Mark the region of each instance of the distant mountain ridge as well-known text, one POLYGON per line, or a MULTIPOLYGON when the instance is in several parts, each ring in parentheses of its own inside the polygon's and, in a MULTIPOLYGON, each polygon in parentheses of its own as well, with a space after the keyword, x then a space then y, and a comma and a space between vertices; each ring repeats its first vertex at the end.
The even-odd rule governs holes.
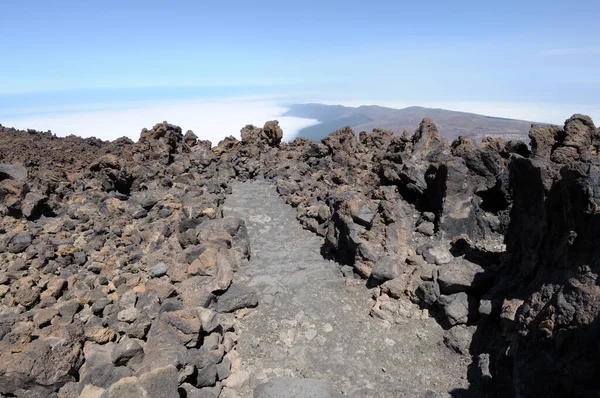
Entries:
POLYGON ((312 104, 292 104, 284 115, 318 120, 321 123, 300 130, 297 136, 320 140, 335 130, 349 125, 357 134, 363 131, 370 131, 374 128, 389 129, 399 136, 405 129, 410 135, 414 132, 423 118, 431 118, 437 125, 441 135, 451 140, 461 136, 468 136, 474 139, 479 140, 487 136, 503 137, 509 139, 526 139, 532 124, 546 124, 537 122, 482 115, 471 113, 414 106, 401 109, 396 109, 373 105, 356 107, 349 107, 338 105, 312 104))

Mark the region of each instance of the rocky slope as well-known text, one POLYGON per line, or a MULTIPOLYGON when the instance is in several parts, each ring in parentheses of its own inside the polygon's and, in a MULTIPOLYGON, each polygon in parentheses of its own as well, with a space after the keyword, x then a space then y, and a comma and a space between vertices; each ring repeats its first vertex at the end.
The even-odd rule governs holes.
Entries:
POLYGON ((425 119, 413 135, 394 136, 384 129, 357 135, 349 128, 340 129, 317 143, 303 138, 284 144, 278 123, 269 121, 263 128, 243 127, 241 142, 230 136, 212 149, 210 143, 165 122, 143 132, 138 143, 123 139, 111 143, 73 137, 59 139, 48 133, 16 131, 0 127, 0 247, 0 393, 10 396, 236 396, 235 383, 227 381, 239 368, 233 311, 258 304, 255 291, 233 283, 233 273, 246 265, 251 253, 246 225, 241 219, 222 216, 222 206, 232 181, 265 178, 275 184, 280 195, 295 209, 299 223, 323 238, 322 255, 340 262, 347 277, 363 278, 375 297, 370 315, 395 324, 406 318, 407 308, 426 309, 445 330, 444 344, 471 359, 468 388, 461 393, 477 396, 598 396, 600 290, 597 286, 599 225, 597 215, 600 186, 600 132, 588 117, 576 114, 561 127, 539 126, 530 129, 531 147, 522 142, 486 139, 479 144, 464 136, 447 143, 431 120, 425 119))
POLYGON ((184 136, 179 128, 164 123, 143 131, 137 144, 123 139, 112 143, 74 138, 58 139, 49 134, 3 130, 0 191, 2 220, 0 291, 0 393, 10 396, 165 396, 196 396, 227 395, 226 381, 233 361, 228 358, 237 339, 232 320, 217 314, 234 311, 241 304, 235 291, 227 295, 234 271, 249 258, 248 238, 244 223, 239 219, 221 218, 219 208, 227 192, 228 172, 220 166, 208 143, 198 142, 191 131, 184 136))
POLYGON ((368 106, 350 107, 338 105, 310 104, 291 104, 285 115, 319 120, 319 124, 305 128, 299 131, 298 136, 319 140, 325 137, 331 132, 345 126, 349 126, 358 133, 362 131, 370 131, 374 128, 383 128, 388 129, 399 135, 404 131, 414 131, 425 117, 435 120, 441 135, 446 138, 452 140, 460 136, 467 136, 473 139, 480 140, 485 136, 502 137, 508 139, 521 139, 525 138, 533 122, 455 111, 415 106, 401 109, 397 109, 372 105, 368 106))

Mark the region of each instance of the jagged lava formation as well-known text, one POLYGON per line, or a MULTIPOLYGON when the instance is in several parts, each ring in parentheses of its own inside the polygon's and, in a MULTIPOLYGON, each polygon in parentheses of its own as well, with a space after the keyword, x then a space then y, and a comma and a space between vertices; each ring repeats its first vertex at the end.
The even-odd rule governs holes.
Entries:
POLYGON ((533 126, 529 134, 532 143, 486 139, 479 144, 461 136, 451 144, 441 138, 434 123, 426 118, 412 136, 395 136, 383 129, 357 135, 347 127, 316 143, 303 138, 284 144, 278 122, 269 122, 262 128, 247 126, 241 130, 241 141, 229 136, 212 149, 212 144, 165 122, 142 132, 138 142, 122 139, 112 142, 0 128, 0 213, 2 217, 0 244, 0 393, 9 396, 149 396, 237 397, 235 372, 239 369, 235 311, 260 304, 251 288, 233 283, 233 273, 246 265, 252 253, 244 221, 221 214, 232 180, 267 179, 296 211, 301 225, 323 237, 322 255, 339 262, 347 278, 363 278, 374 295, 371 315, 394 325, 417 309, 432 316, 445 328, 444 344, 471 359, 468 390, 450 392, 455 396, 566 396, 593 397, 600 395, 600 328, 599 268, 600 132, 589 117, 575 114, 563 126, 533 126))

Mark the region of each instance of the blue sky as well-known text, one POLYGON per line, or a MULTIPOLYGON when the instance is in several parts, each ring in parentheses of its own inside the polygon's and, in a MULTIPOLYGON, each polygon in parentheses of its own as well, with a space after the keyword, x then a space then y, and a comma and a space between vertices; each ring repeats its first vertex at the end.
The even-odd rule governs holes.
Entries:
POLYGON ((414 104, 499 103, 523 110, 523 104, 537 104, 568 113, 572 108, 599 109, 600 69, 600 4, 596 1, 541 1, 537 0, 492 2, 470 1, 254 1, 112 1, 93 2, 48 0, 13 1, 3 1, 0 23, 0 123, 48 107, 141 100, 166 101, 235 96, 267 96, 302 101, 322 99, 332 102, 369 101, 414 104))

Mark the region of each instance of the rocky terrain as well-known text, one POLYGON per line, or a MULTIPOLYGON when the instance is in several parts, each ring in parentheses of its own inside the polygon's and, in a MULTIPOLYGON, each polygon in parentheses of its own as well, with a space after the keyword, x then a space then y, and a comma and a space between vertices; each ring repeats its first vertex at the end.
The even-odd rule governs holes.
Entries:
POLYGON ((295 213, 277 194, 271 183, 257 180, 233 184, 233 194, 227 198, 223 208, 225 215, 245 217, 252 249, 251 263, 235 274, 234 281, 246 284, 257 292, 260 304, 256 310, 242 315, 238 323, 240 339, 236 348, 244 364, 249 381, 242 391, 242 396, 252 396, 252 389, 269 379, 283 377, 325 379, 345 396, 370 398, 381 397, 414 396, 446 397, 449 391, 467 387, 467 357, 459 355, 443 345, 444 330, 428 313, 405 300, 397 302, 403 312, 387 319, 369 315, 373 304, 373 292, 359 279, 353 279, 351 267, 340 268, 336 262, 324 259, 320 252, 322 239, 301 227, 295 220, 295 213), (445 363, 440 369, 439 362, 445 363))
POLYGON ((311 396, 383 396, 594 397, 600 395, 600 345, 600 291, 597 280, 599 267, 600 131, 587 116, 574 115, 561 126, 533 126, 529 132, 530 143, 486 138, 480 144, 465 136, 450 142, 441 137, 434 122, 425 118, 412 135, 393 136, 390 131, 377 129, 357 136, 349 127, 334 132, 320 142, 300 138, 285 144, 277 122, 267 122, 263 128, 244 126, 240 141, 230 136, 216 146, 165 122, 143 131, 137 143, 124 139, 111 142, 0 128, 0 396, 57 397, 285 397, 302 390, 311 396))

